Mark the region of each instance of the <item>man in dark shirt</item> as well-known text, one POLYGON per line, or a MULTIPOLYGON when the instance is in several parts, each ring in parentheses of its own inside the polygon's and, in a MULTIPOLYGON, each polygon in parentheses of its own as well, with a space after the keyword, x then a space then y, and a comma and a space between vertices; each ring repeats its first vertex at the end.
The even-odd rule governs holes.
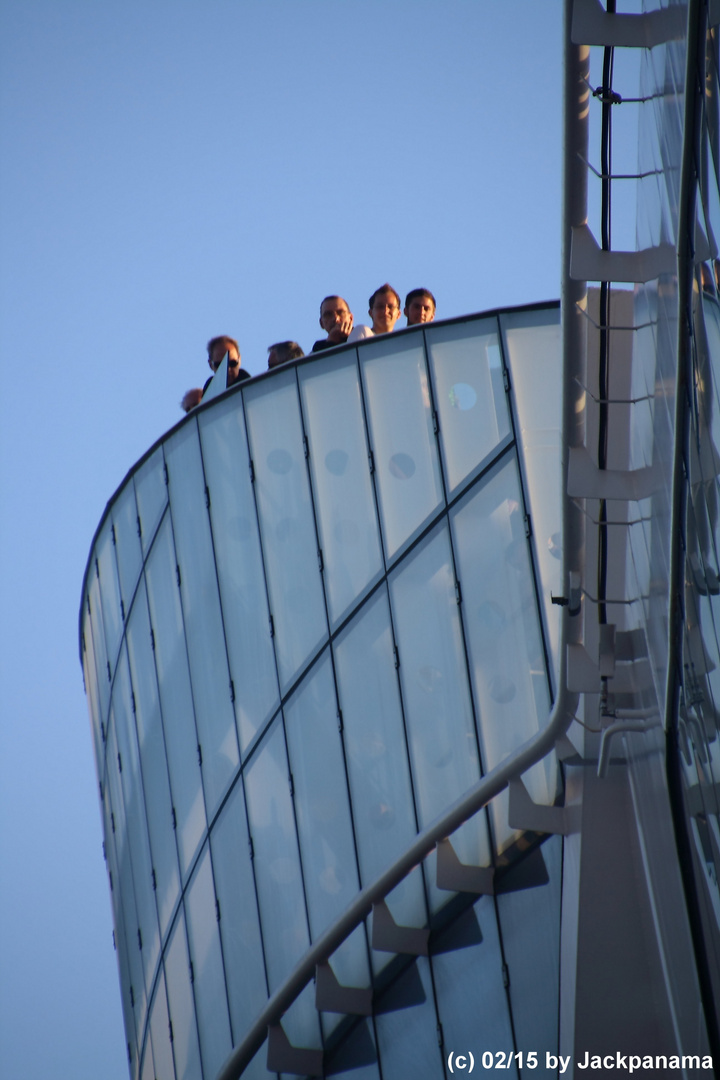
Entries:
POLYGON ((320 325, 327 334, 327 338, 316 341, 312 347, 312 353, 337 345, 345 343, 353 325, 353 316, 345 300, 341 296, 332 295, 323 299, 320 309, 320 325))
POLYGON ((268 347, 268 368, 271 369, 291 360, 303 357, 304 353, 299 344, 293 341, 285 341, 274 344, 268 347))
POLYGON ((407 295, 404 309, 404 313, 407 318, 407 325, 410 326, 433 321, 435 316, 436 304, 433 294, 427 289, 418 288, 410 291, 407 295))
MULTIPOLYGON (((226 353, 228 354, 227 379, 226 384, 228 388, 237 381, 249 378, 249 373, 241 369, 239 347, 235 340, 225 335, 221 335, 210 340, 207 345, 208 363, 214 375, 221 363, 226 353)), ((206 381, 202 389, 197 388, 187 391, 181 402, 181 406, 187 413, 199 403, 206 391, 212 379, 212 375, 206 381)))

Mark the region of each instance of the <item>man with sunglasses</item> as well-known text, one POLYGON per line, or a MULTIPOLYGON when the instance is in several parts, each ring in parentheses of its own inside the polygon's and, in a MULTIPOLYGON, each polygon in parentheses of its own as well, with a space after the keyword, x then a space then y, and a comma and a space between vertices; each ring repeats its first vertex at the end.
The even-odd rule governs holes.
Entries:
MULTIPOLYGON (((241 368, 240 354, 237 342, 228 336, 221 335, 210 340, 207 345, 208 363, 214 375, 221 363, 226 353, 228 354, 227 379, 226 384, 228 388, 236 382, 250 377, 248 372, 241 368)), ((213 376, 211 376, 205 383, 202 390, 196 389, 187 391, 181 402, 181 406, 187 413, 198 404, 207 390, 213 376)))

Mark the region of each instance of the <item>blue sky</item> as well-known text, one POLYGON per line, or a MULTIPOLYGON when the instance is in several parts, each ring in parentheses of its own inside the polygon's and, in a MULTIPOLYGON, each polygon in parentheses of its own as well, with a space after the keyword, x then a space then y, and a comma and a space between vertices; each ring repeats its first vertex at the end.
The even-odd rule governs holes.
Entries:
POLYGON ((23 1079, 126 1080, 127 1068, 89 725, 78 657, 77 612, 89 543, 107 500, 143 451, 181 417, 179 398, 208 375, 203 345, 213 335, 227 332, 239 340, 245 368, 259 373, 271 342, 294 337, 308 350, 318 335, 318 301, 328 293, 342 293, 363 322, 370 293, 387 279, 402 293, 421 284, 434 290, 440 318, 560 295, 561 0, 447 0, 443 5, 415 0, 0 0, 0 353, 6 394, 0 436, 0 1072, 23 1079))

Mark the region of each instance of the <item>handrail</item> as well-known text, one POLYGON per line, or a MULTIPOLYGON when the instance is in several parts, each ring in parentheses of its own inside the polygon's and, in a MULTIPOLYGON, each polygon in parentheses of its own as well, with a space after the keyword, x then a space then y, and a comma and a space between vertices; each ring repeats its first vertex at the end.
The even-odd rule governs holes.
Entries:
MULTIPOLYGON (((370 885, 361 891, 332 926, 320 936, 269 1000, 218 1075, 218 1080, 237 1080, 265 1040, 268 1026, 275 1024, 313 977, 317 965, 325 962, 350 934, 369 914, 374 904, 382 900, 441 840, 445 839, 505 788, 510 780, 520 775, 550 752, 573 720, 578 694, 572 694, 563 688, 559 693, 548 724, 544 730, 522 745, 517 751, 479 781, 434 822, 423 830, 401 856, 370 885)), ((562 688, 565 681, 565 656, 561 660, 562 688)), ((572 617, 564 611, 563 623, 572 617)))
POLYGON ((577 152, 587 140, 587 51, 570 44, 571 3, 565 4, 565 175, 563 209, 563 287, 562 310, 563 338, 563 435, 561 447, 563 562, 565 605, 561 610, 558 693, 547 726, 476 783, 445 812, 421 832, 401 856, 355 898, 340 917, 317 939, 278 989, 274 993, 220 1071, 216 1080, 237 1080, 265 1040, 269 1026, 275 1024, 313 977, 317 965, 327 961, 334 951, 369 914, 374 904, 380 902, 437 845, 508 786, 510 780, 518 777, 551 752, 574 718, 579 695, 567 689, 566 644, 580 637, 582 609, 574 603, 571 583, 579 579, 583 556, 583 517, 567 496, 568 448, 584 442, 584 402, 581 390, 584 361, 582 305, 586 289, 585 283, 571 281, 569 274, 571 226, 582 223, 586 208, 586 179, 579 173, 577 152))

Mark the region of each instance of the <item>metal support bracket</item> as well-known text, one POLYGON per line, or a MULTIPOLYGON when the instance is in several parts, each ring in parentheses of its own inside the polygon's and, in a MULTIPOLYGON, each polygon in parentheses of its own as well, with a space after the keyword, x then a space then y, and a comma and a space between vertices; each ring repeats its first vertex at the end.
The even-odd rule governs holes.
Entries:
POLYGON ((667 243, 637 251, 609 251, 601 249, 588 225, 572 227, 570 277, 575 280, 585 281, 643 283, 654 280, 662 275, 673 275, 677 269, 677 256, 673 245, 667 243))
POLYGON ((372 1012, 372 988, 363 988, 347 987, 340 984, 330 964, 327 962, 316 966, 316 990, 315 1005, 317 1010, 351 1015, 370 1016, 372 1012))
POLYGON ((658 470, 652 466, 634 470, 601 470, 596 465, 585 447, 572 447, 569 449, 567 489, 571 498, 581 498, 631 501, 636 502, 652 496, 659 486, 658 470))
POLYGON ((450 891, 471 893, 481 895, 494 895, 494 866, 485 867, 473 866, 461 863, 449 839, 443 839, 436 846, 437 864, 436 883, 438 888, 450 891))
POLYGON ((572 43, 580 45, 601 45, 621 47, 652 48, 657 45, 682 38, 686 32, 684 7, 672 6, 642 14, 619 14, 609 13, 604 10, 599 0, 574 0, 571 35, 572 43))
POLYGON ((296 1047, 291 1045, 280 1023, 268 1026, 267 1068, 269 1072, 286 1072, 298 1074, 308 1077, 323 1077, 323 1051, 296 1047))
POLYGON ((511 828, 550 834, 568 835, 573 831, 567 807, 545 806, 534 803, 522 779, 518 777, 509 781, 509 798, 508 821, 511 828))
POLYGON ((386 902, 383 900, 373 904, 372 910, 373 914, 371 946, 376 950, 401 954, 418 955, 428 956, 428 947, 429 929, 422 929, 410 927, 401 927, 396 924, 386 902))

